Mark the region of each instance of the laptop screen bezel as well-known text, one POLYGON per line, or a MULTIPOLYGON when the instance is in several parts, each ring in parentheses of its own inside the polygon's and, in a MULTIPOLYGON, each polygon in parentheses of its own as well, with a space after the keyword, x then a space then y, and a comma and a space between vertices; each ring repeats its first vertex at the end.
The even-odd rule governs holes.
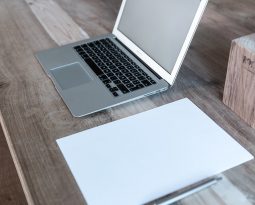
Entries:
POLYGON ((125 6, 127 0, 123 0, 122 4, 121 5, 119 13, 112 33, 126 46, 137 56, 152 69, 165 80, 171 85, 173 85, 186 54, 195 33, 198 25, 206 7, 208 0, 201 0, 197 11, 185 40, 179 54, 173 69, 171 73, 167 72, 167 68, 165 69, 161 66, 133 42, 118 29, 118 28, 125 6))

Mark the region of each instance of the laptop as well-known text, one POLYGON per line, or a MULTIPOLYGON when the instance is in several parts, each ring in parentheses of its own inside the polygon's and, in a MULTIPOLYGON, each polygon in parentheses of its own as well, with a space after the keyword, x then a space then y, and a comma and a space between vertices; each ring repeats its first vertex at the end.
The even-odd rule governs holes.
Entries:
POLYGON ((173 85, 184 58, 206 6, 208 0, 123 0, 114 28, 112 33, 44 51, 40 51, 35 55, 47 74, 52 80, 58 92, 71 112, 73 116, 78 117, 84 116, 144 97, 165 91, 173 85))

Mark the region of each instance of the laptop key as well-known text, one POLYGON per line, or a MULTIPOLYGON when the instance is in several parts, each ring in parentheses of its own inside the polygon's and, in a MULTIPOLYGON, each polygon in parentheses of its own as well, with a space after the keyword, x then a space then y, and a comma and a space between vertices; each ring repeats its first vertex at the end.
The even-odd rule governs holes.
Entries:
POLYGON ((90 51, 90 48, 88 47, 83 47, 83 48, 86 52, 90 51))
POLYGON ((104 75, 101 75, 99 76, 100 80, 103 80, 101 81, 106 80, 109 78, 107 76, 103 74, 104 75))
POLYGON ((108 88, 111 88, 111 85, 109 84, 104 85, 108 88))
POLYGON ((125 73, 123 74, 130 72, 126 69, 122 69, 122 71, 121 69, 122 73, 125 73))
POLYGON ((115 92, 119 90, 117 87, 116 87, 109 89, 111 92, 115 92))
POLYGON ((136 87, 132 84, 130 83, 125 86, 128 88, 136 87))
POLYGON ((139 76, 138 79, 141 80, 141 81, 147 79, 143 76, 139 76))
POLYGON ((78 46, 74 47, 74 49, 78 51, 83 50, 81 46, 78 46))
POLYGON ((109 68, 106 66, 102 66, 101 69, 104 70, 109 68))
POLYGON ((145 87, 141 84, 138 84, 137 87, 139 88, 143 88, 145 87))
POLYGON ((139 73, 134 73, 132 74, 136 77, 140 77, 142 75, 139 73))
POLYGON ((125 76, 127 77, 129 77, 134 76, 130 73, 126 73, 125 76))
POLYGON ((81 54, 81 56, 85 54, 86 54, 83 50, 81 51, 77 51, 80 56, 81 54))
POLYGON ((105 74, 112 72, 108 69, 106 69, 105 68, 104 73, 107 73, 105 74))
POLYGON ((118 77, 124 76, 123 75, 123 74, 119 72, 114 74, 118 77))
POLYGON ((114 74, 110 72, 111 73, 107 73, 107 75, 110 79, 110 77, 114 77, 114 74))
POLYGON ((111 71, 115 73, 119 72, 119 69, 114 69, 111 71))
POLYGON ((84 60, 85 59, 89 57, 86 53, 81 56, 84 60))
POLYGON ((131 88, 130 87, 130 91, 134 91, 138 90, 142 88, 143 88, 145 87, 141 84, 137 85, 135 87, 131 88))
POLYGON ((131 74, 132 73, 136 73, 138 71, 135 69, 130 69, 131 74))
POLYGON ((97 63, 98 66, 102 69, 104 69, 101 67, 104 67, 104 64, 101 62, 97 63))
POLYGON ((112 93, 114 97, 118 97, 120 95, 116 92, 114 92, 112 93))
POLYGON ((120 80, 116 80, 114 81, 113 81, 116 85, 119 84, 121 84, 121 81, 120 80))
POLYGON ((105 62, 106 67, 107 66, 110 66, 112 64, 109 62, 105 62))
POLYGON ((121 80, 125 80, 128 79, 124 76, 120 76, 119 79, 121 80))
POLYGON ((129 92, 129 91, 123 84, 119 84, 116 86, 120 89, 123 94, 125 94, 129 92))
POLYGON ((129 80, 133 81, 137 79, 133 76, 132 76, 128 78, 130 79, 129 80))
POLYGON ((97 76, 104 74, 102 71, 91 59, 87 58, 86 57, 85 61, 95 73, 97 76))
POLYGON ((120 62, 116 59, 117 60, 112 60, 113 63, 117 63, 120 62))
POLYGON ((112 69, 111 70, 116 68, 116 66, 112 65, 108 67, 110 68, 108 69, 112 69))
POLYGON ((135 87, 130 88, 130 91, 135 91, 140 89, 140 88, 135 86, 135 87))
POLYGON ((111 80, 108 79, 103 81, 104 84, 107 84, 111 83, 111 80))
POLYGON ((119 79, 115 76, 113 76, 109 78, 113 81, 117 80, 119 79))
POLYGON ((140 81, 136 80, 132 81, 133 84, 140 84, 140 81))
POLYGON ((95 59, 95 63, 99 65, 99 63, 102 63, 101 60, 95 59))
POLYGON ((147 87, 151 85, 151 84, 148 80, 144 80, 142 81, 143 85, 145 85, 147 87))
POLYGON ((130 81, 126 79, 126 80, 121 81, 125 84, 131 83, 130 82, 130 81))
POLYGON ((90 47, 94 47, 95 45, 93 42, 92 43, 88 43, 88 44, 90 47))

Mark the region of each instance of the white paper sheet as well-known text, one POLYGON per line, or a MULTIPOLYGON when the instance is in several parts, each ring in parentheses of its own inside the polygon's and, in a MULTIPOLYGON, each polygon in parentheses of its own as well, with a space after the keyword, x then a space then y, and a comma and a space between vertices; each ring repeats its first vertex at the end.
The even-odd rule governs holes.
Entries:
POLYGON ((56 140, 86 200, 89 205, 139 205, 153 200, 177 190, 241 164, 254 158, 250 154, 190 101, 185 99, 140 114, 92 129, 58 140, 56 140))

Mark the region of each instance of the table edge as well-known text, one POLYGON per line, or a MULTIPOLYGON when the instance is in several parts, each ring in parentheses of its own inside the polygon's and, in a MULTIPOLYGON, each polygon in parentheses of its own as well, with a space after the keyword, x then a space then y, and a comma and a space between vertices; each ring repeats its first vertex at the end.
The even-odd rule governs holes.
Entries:
POLYGON ((31 193, 28 187, 29 187, 26 180, 19 161, 16 153, 9 133, 3 117, 1 110, 0 111, 0 125, 3 130, 4 135, 7 142, 8 147, 10 151, 12 159, 14 163, 18 176, 19 180, 20 180, 23 191, 24 191, 25 197, 27 201, 28 205, 35 205, 34 201, 33 201, 31 193))

